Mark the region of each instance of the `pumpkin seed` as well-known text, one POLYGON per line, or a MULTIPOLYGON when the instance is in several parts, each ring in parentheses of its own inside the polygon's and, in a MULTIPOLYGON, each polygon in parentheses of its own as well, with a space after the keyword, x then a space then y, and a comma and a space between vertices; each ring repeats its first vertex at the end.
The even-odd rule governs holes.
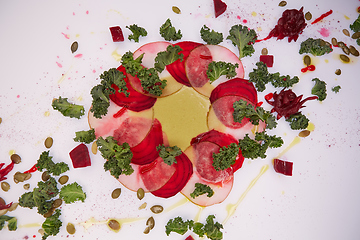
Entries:
POLYGON ((345 34, 343 35, 350 36, 350 34, 348 30, 347 29, 343 29, 342 32, 345 34))
POLYGON ((267 55, 268 53, 268 52, 267 48, 263 48, 261 52, 262 55, 267 55))
POLYGON ((109 228, 115 231, 119 231, 121 226, 120 227, 120 223, 116 220, 112 219, 108 221, 108 224, 109 228))
POLYGON ((335 72, 336 75, 340 75, 341 74, 341 70, 339 69, 338 68, 335 72))
POLYGON ((338 42, 337 46, 338 44, 338 48, 339 46, 341 49, 345 46, 344 42, 340 41, 341 42, 338 42))
POLYGON ((139 200, 142 200, 144 198, 145 194, 144 190, 141 188, 140 187, 137 191, 137 196, 139 200))
POLYGON ((310 131, 308 130, 304 130, 299 133, 299 137, 306 137, 310 135, 310 131))
POLYGON ((70 223, 68 223, 66 227, 67 232, 70 234, 74 234, 76 231, 74 224, 70 223))
POLYGON ((359 52, 354 46, 350 45, 349 49, 351 54, 355 56, 359 56, 359 52))
POLYGON ((44 182, 46 182, 50 177, 49 173, 46 171, 42 173, 42 177, 41 177, 44 182))
POLYGON ((280 7, 283 7, 287 5, 287 2, 285 1, 281 1, 279 4, 280 7))
POLYGON ((61 206, 63 201, 61 201, 63 200, 59 198, 59 199, 54 200, 52 204, 52 208, 57 208, 61 206))
POLYGON ((152 217, 150 217, 150 219, 149 217, 146 223, 146 224, 150 229, 150 230, 154 228, 155 224, 154 218, 152 217))
POLYGON ((150 208, 150 209, 153 213, 158 214, 162 212, 163 211, 163 207, 160 205, 155 205, 150 208))
POLYGON ((116 199, 120 196, 121 192, 121 188, 117 188, 114 190, 113 191, 111 195, 112 198, 115 199, 116 199))
POLYGON ((77 51, 78 47, 78 41, 77 43, 76 41, 72 43, 71 48, 71 52, 73 53, 77 51))
POLYGON ((98 154, 97 153, 98 148, 97 147, 96 141, 94 141, 91 147, 91 150, 94 155, 98 154))
POLYGON ((8 208, 8 212, 9 210, 10 212, 16 210, 17 206, 18 208, 19 203, 15 203, 11 204, 12 205, 8 208))
POLYGON ((10 189, 10 184, 4 181, 2 182, 1 183, 1 189, 6 192, 10 189))
POLYGON ((28 190, 30 188, 30 184, 26 183, 28 184, 26 184, 22 187, 26 190, 28 190))
POLYGON ((47 137, 45 140, 44 144, 46 148, 51 148, 51 147, 53 144, 53 139, 51 137, 47 137))
POLYGON ((42 228, 38 230, 38 233, 42 236, 44 236, 45 232, 42 228))
POLYGON ((49 209, 49 211, 43 215, 46 219, 47 218, 51 216, 52 216, 53 212, 54 214, 55 209, 54 208, 50 208, 52 209, 49 209))
POLYGON ((312 19, 312 14, 310 12, 306 12, 305 15, 305 19, 309 21, 310 20, 312 19))
POLYGON ((355 39, 360 38, 360 32, 356 32, 350 37, 353 39, 355 39))
POLYGON ((58 181, 61 185, 63 185, 67 183, 69 179, 70 178, 66 175, 64 175, 60 177, 58 181))
POLYGON ((305 65, 307 66, 311 65, 311 60, 310 56, 306 55, 305 55, 303 60, 305 65))
POLYGON ((337 39, 336 38, 332 38, 331 41, 332 45, 337 46, 338 44, 337 39))
POLYGON ((145 209, 147 205, 146 201, 145 203, 142 204, 139 208, 139 210, 145 209))
POLYGON ((2 118, 0 116, 0 125, 2 122, 2 118))
POLYGON ((144 234, 148 234, 150 232, 150 228, 148 227, 147 226, 143 232, 144 234))
POLYGON ((181 11, 178 7, 174 6, 173 5, 172 10, 173 12, 177 14, 181 14, 181 11))
POLYGON ((21 161, 21 157, 17 154, 12 154, 10 157, 11 161, 15 163, 13 164, 19 164, 21 161))
POLYGON ((350 49, 346 46, 345 45, 342 49, 345 54, 349 55, 350 53, 350 49))
POLYGON ((26 173, 16 172, 14 175, 14 182, 16 183, 23 182, 31 178, 31 173, 26 173))
POLYGON ((340 58, 343 62, 347 63, 350 62, 350 58, 347 56, 343 54, 340 54, 340 58))

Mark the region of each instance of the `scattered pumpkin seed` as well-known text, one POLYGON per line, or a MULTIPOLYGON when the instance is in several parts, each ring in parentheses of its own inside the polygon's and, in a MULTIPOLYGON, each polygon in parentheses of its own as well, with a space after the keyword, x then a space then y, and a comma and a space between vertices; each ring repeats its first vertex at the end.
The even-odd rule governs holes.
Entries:
POLYGON ((78 47, 78 42, 76 41, 72 43, 71 48, 71 52, 73 53, 77 51, 78 47))
POLYGON ((46 219, 47 218, 51 216, 52 216, 53 212, 54 214, 55 209, 54 208, 50 208, 52 209, 49 209, 49 211, 43 215, 46 219))
POLYGON ((335 72, 336 75, 341 75, 341 70, 339 69, 338 68, 335 72))
POLYGON ((360 38, 360 32, 356 32, 350 37, 353 39, 355 39, 360 38))
POLYGON ((52 208, 57 208, 61 206, 63 201, 61 201, 63 200, 59 198, 59 199, 54 200, 52 204, 52 208))
POLYGON ((163 211, 163 207, 160 205, 155 205, 150 208, 150 209, 153 213, 158 214, 162 212, 163 211))
POLYGON ((337 46, 338 44, 337 39, 336 38, 332 38, 331 41, 332 45, 337 46))
POLYGON ((306 137, 310 135, 310 131, 308 130, 304 130, 299 133, 299 137, 306 137))
POLYGON ((343 48, 345 46, 344 42, 340 41, 340 43, 339 41, 337 45, 341 48, 343 48))
POLYGON ((2 216, 6 214, 8 210, 9 209, 3 209, 1 210, 0 211, 0 216, 2 216))
POLYGON ((139 210, 145 209, 147 205, 146 201, 145 203, 142 204, 139 208, 139 210))
POLYGON ((268 52, 267 48, 263 48, 261 52, 262 55, 267 55, 268 53, 268 52))
POLYGON ((346 46, 345 45, 342 49, 345 54, 349 55, 350 53, 350 49, 346 46))
POLYGON ((4 181, 2 182, 1 183, 1 189, 6 192, 10 189, 10 184, 4 181))
POLYGON ((305 19, 309 21, 310 20, 312 19, 312 14, 310 12, 306 12, 305 15, 305 19))
POLYGON ((139 200, 142 200, 144 198, 145 194, 144 190, 141 188, 140 187, 137 191, 137 196, 139 200))
POLYGON ((116 199, 120 196, 121 192, 121 188, 117 188, 114 190, 113 191, 111 195, 112 198, 115 199, 116 199))
POLYGON ((38 233, 42 236, 44 236, 45 232, 42 228, 38 230, 38 233))
POLYGON ((70 234, 74 234, 76 231, 74 224, 70 223, 68 223, 66 227, 67 232, 70 234))
POLYGON ((96 141, 94 141, 91 147, 91 150, 94 155, 96 155, 98 150, 97 146, 96 141))
POLYGON ((340 58, 343 62, 347 63, 350 62, 350 58, 347 56, 343 54, 340 54, 340 58))
POLYGON ((2 122, 2 118, 0 116, 0 125, 2 122))
POLYGON ((350 36, 350 34, 348 30, 347 29, 343 29, 342 32, 345 34, 343 35, 350 36))
POLYGON ((154 228, 155 224, 154 218, 152 217, 148 218, 148 219, 146 223, 146 227, 147 225, 150 229, 150 230, 154 228))
POLYGON ((11 161, 15 163, 13 164, 19 164, 21 161, 21 157, 17 154, 12 154, 10 157, 11 161))
POLYGON ((53 144, 53 138, 51 137, 47 137, 45 140, 44 144, 46 148, 51 148, 53 144))
POLYGON ((15 203, 11 204, 12 205, 8 208, 8 212, 9 210, 10 212, 16 210, 17 206, 18 208, 19 203, 15 203))
POLYGON ((120 224, 117 220, 113 219, 112 219, 108 221, 108 224, 109 228, 115 231, 119 231, 121 227, 120 224))
POLYGON ((303 61, 306 66, 312 65, 311 64, 311 60, 310 56, 306 55, 305 54, 303 61))
POLYGON ((144 234, 148 234, 150 231, 150 227, 146 227, 144 231, 143 232, 144 234))
POLYGON ((29 190, 30 186, 30 184, 28 183, 23 186, 23 187, 25 190, 29 190))
POLYGON ((181 14, 181 10, 176 6, 173 6, 172 9, 173 12, 177 14, 181 14))
POLYGON ((16 172, 14 175, 14 182, 16 183, 23 182, 30 179, 31 177, 31 173, 26 173, 16 172))
POLYGON ((49 173, 46 171, 42 173, 42 177, 41 177, 44 182, 46 182, 50 177, 49 173))
POLYGON ((351 54, 355 56, 359 56, 359 52, 354 46, 350 45, 349 48, 351 54))
POLYGON ((287 5, 287 2, 285 1, 281 1, 279 4, 280 7, 283 7, 287 5))
POLYGON ((70 178, 66 175, 64 175, 60 177, 58 181, 61 185, 63 185, 67 183, 69 179, 70 178))
POLYGON ((5 200, 4 199, 0 197, 0 205, 6 205, 5 202, 5 200))

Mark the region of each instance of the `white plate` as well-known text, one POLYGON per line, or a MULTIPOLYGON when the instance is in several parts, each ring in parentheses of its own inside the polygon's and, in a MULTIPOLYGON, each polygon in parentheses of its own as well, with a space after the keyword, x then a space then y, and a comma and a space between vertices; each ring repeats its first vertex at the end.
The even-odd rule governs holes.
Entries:
MULTIPOLYGON (((182 31, 184 40, 201 41, 199 30, 204 24, 226 36, 231 26, 240 23, 256 30, 260 39, 266 37, 285 9, 304 7, 304 12, 310 11, 315 19, 332 8, 333 13, 317 24, 307 26, 297 42, 272 39, 255 44, 255 55, 243 59, 246 75, 254 68, 262 48, 266 47, 275 57, 275 65, 268 71, 300 76, 300 83, 293 88, 294 92, 310 97, 313 84, 310 79, 317 77, 327 82, 328 96, 324 102, 309 101, 302 110, 314 125, 316 130, 282 155, 282 159, 294 162, 293 177, 288 177, 275 173, 270 161, 288 147, 299 131, 290 131, 286 122, 281 120, 277 129, 272 132, 284 138, 285 143, 281 149, 269 151, 266 159, 250 161, 246 160, 244 166, 235 174, 235 185, 229 197, 223 203, 201 210, 190 202, 157 215, 152 214, 148 208, 154 204, 161 204, 167 209, 185 198, 180 194, 170 199, 161 199, 148 194, 141 202, 136 198, 136 194, 124 188, 119 199, 113 201, 110 196, 112 189, 122 186, 103 169, 103 160, 100 155, 91 155, 93 166, 82 169, 70 169, 70 182, 77 181, 88 195, 85 203, 78 202, 61 206, 63 226, 57 236, 49 239, 152 239, 185 239, 191 232, 183 236, 173 233, 167 238, 164 227, 169 219, 180 216, 186 219, 194 219, 198 216, 202 223, 209 214, 215 214, 216 220, 222 223, 227 215, 226 207, 245 196, 238 206, 235 213, 224 225, 224 239, 277 239, 356 239, 359 235, 358 221, 360 210, 360 196, 357 184, 360 180, 360 138, 358 93, 360 85, 358 79, 359 58, 351 57, 351 63, 345 64, 338 59, 342 49, 335 48, 333 53, 320 57, 312 57, 317 70, 303 74, 299 70, 303 68, 302 57, 298 52, 300 43, 309 37, 322 38, 328 41, 333 37, 359 49, 354 40, 344 35, 342 29, 347 28, 357 17, 358 1, 327 1, 323 0, 289 1, 287 7, 278 7, 278 1, 226 1, 229 9, 215 20, 212 0, 182 1, 75 1, 2 1, 0 9, 1 44, 0 49, 1 77, 0 100, 0 150, 1 162, 10 163, 9 157, 14 151, 22 156, 22 162, 9 174, 10 192, 0 191, 0 196, 8 202, 17 202, 20 195, 25 192, 23 183, 15 184, 11 178, 16 171, 25 171, 35 164, 41 152, 46 150, 43 143, 47 136, 54 137, 54 146, 49 150, 55 161, 63 161, 72 166, 68 154, 78 144, 72 141, 75 132, 88 129, 86 116, 80 120, 67 118, 51 108, 52 98, 62 96, 89 109, 91 102, 90 89, 97 84, 99 75, 105 70, 120 65, 115 57, 130 50, 134 51, 144 43, 162 40, 157 30, 169 17, 174 26, 182 31), (126 40, 119 43, 112 42, 109 27, 118 25, 122 27, 126 38, 130 32, 124 27, 134 23, 147 29, 149 35, 136 43, 126 40), (110 218, 125 219, 136 218, 136 222, 124 224, 118 233, 113 232, 102 222, 110 218), (76 234, 68 236, 65 227, 68 222, 81 224, 93 217, 100 223, 87 228, 76 224, 76 234), (156 227, 147 235, 143 234, 146 218, 154 215, 156 227), (270 166, 249 191, 247 189, 265 164, 270 166), (71 53, 70 46, 76 40, 80 45, 76 53, 71 53), (338 84, 342 87, 337 95, 330 89, 338 84), (172 5, 181 8, 181 14, 176 14, 171 10, 172 5), (327 29, 330 35, 326 37, 321 36, 321 29, 327 29), (147 202, 147 209, 137 210, 143 202, 147 202), (339 77, 334 73, 338 67, 343 71, 339 77)), ((6 227, 0 233, 0 239, 40 239, 39 226, 45 219, 34 210, 19 208, 7 214, 18 218, 18 230, 10 233, 6 227)), ((38 172, 29 181, 32 190, 42 175, 38 172)), ((236 48, 226 39, 222 44, 237 53, 236 48)), ((263 96, 274 89, 269 88, 263 93, 259 93, 259 100, 264 101, 263 96)), ((270 109, 269 104, 264 104, 265 109, 270 109)))

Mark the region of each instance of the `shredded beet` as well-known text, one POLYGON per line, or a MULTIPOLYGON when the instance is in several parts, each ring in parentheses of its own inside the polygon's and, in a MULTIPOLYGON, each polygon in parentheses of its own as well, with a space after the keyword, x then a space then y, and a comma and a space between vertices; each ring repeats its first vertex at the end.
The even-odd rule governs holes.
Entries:
POLYGON ((6 164, 2 163, 0 165, 0 181, 2 181, 8 178, 4 177, 12 170, 14 166, 14 162, 11 162, 10 164, 3 169, 1 168, 6 164))
POLYGON ((285 10, 282 15, 274 29, 272 30, 271 31, 266 39, 268 39, 272 37, 277 37, 278 40, 288 37, 288 42, 291 42, 292 40, 296 41, 301 33, 303 32, 303 30, 306 26, 303 10, 303 6, 300 10, 292 9, 285 10))
POLYGON ((287 176, 292 176, 293 164, 292 162, 289 162, 278 159, 274 159, 274 168, 276 172, 283 174, 287 176))
POLYGON ((286 90, 282 89, 279 94, 276 92, 272 94, 273 101, 270 101, 270 98, 265 98, 265 99, 269 104, 273 106, 273 108, 270 112, 277 112, 277 119, 280 119, 283 115, 285 118, 289 118, 291 114, 292 115, 298 113, 299 109, 306 106, 303 106, 304 103, 309 100, 313 100, 319 98, 316 96, 309 97, 303 100, 301 100, 303 95, 298 96, 290 89, 286 90))

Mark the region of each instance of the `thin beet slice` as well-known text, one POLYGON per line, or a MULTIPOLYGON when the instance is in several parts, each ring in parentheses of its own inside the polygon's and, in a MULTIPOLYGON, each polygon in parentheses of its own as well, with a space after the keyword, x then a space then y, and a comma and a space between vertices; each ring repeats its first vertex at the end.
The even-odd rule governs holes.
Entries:
POLYGON ((215 18, 216 18, 225 12, 227 8, 227 5, 223 2, 220 0, 213 0, 214 4, 215 18))
POLYGON ((76 147, 69 153, 74 168, 81 168, 89 166, 91 166, 91 160, 89 154, 88 148, 85 144, 81 143, 76 147))
POLYGON ((210 98, 210 102, 212 103, 218 99, 222 97, 231 95, 236 96, 240 96, 247 99, 253 104, 257 104, 257 92, 253 84, 247 80, 240 78, 234 78, 218 85, 211 93, 210 98))
POLYGON ((182 154, 176 157, 177 163, 174 163, 176 170, 172 177, 170 179, 164 186, 157 190, 150 192, 154 195, 158 197, 167 198, 171 197, 175 195, 182 190, 184 186, 185 186, 192 175, 193 173, 193 166, 191 162, 187 156, 183 153, 182 154))
MULTIPOLYGON (((154 106, 155 102, 156 102, 157 98, 156 98, 142 94, 135 90, 131 85, 128 78, 126 76, 125 78, 126 85, 128 89, 129 95, 127 98, 124 93, 120 93, 118 92, 119 88, 115 85, 111 86, 116 90, 115 94, 110 94, 110 99, 119 106, 124 107, 130 110, 138 112, 148 109, 149 109, 154 106)), ((125 76, 127 75, 125 69, 122 65, 117 68, 117 69, 122 72, 125 76)))
POLYGON ((180 83, 186 86, 191 87, 189 80, 186 75, 185 68, 185 62, 188 57, 190 53, 194 48, 199 46, 203 44, 195 42, 189 41, 184 41, 172 45, 178 45, 182 50, 179 54, 183 54, 183 58, 182 62, 180 59, 177 60, 173 63, 166 66, 167 71, 171 74, 174 79, 180 83))
POLYGON ((131 161, 132 163, 140 165, 144 165, 150 163, 160 156, 156 148, 156 147, 162 144, 163 144, 163 134, 161 124, 157 119, 154 119, 153 125, 147 136, 137 145, 131 148, 130 148, 133 154, 133 157, 131 161))

